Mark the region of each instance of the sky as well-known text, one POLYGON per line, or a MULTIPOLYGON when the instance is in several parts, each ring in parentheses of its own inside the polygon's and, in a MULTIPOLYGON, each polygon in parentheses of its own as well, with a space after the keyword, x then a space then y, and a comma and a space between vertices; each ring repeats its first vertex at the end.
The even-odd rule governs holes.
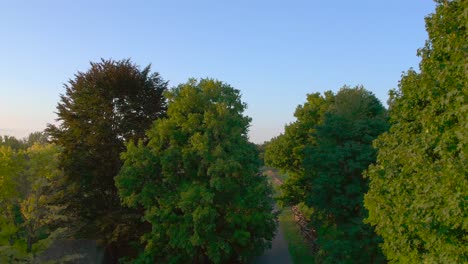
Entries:
POLYGON ((47 123, 53 123, 56 117, 55 113, 60 94, 65 93, 64 86, 78 71, 87 71, 90 60, 131 58, 133 62, 143 67, 151 63, 153 71, 158 72, 173 87, 192 78, 214 78, 227 83, 241 91, 242 99, 249 106, 245 114, 252 118, 249 135, 251 142, 260 143, 280 134, 285 125, 295 120, 293 115, 296 107, 306 101, 306 94, 331 90, 336 92, 344 85, 362 85, 376 95, 385 106, 390 89, 396 88, 403 72, 412 67, 418 69, 417 49, 423 46, 427 38, 424 17, 433 12, 436 4, 429 0, 360 0, 258 1, 252 0, 218 1, 152 1, 44 0, 40 1, 0 0, 0 133, 21 137, 31 132, 43 130, 47 123))

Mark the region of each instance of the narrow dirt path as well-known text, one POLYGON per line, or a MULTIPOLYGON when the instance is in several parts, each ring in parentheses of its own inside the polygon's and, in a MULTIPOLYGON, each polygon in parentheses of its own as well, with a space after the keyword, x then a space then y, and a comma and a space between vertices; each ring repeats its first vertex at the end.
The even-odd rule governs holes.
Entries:
POLYGON ((261 256, 256 259, 255 264, 288 264, 293 262, 288 250, 288 245, 285 238, 281 225, 278 225, 278 229, 275 237, 272 242, 272 248, 268 250, 261 256))
MULTIPOLYGON (((285 238, 283 230, 280 223, 279 225, 278 223, 277 232, 272 242, 272 248, 264 252, 265 253, 254 261, 255 264, 286 264, 293 263, 291 256, 288 249, 288 244, 285 238)), ((275 185, 281 185, 282 181, 278 177, 274 171, 270 170, 265 173, 272 178, 275 185)))

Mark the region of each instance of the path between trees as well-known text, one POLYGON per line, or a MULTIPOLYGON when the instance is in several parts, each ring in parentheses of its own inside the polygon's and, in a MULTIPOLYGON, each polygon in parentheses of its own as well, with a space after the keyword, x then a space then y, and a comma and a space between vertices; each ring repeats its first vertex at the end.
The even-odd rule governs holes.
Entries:
POLYGON ((272 242, 272 248, 266 251, 262 256, 258 257, 255 263, 258 264, 288 264, 293 262, 288 249, 288 244, 285 238, 281 225, 278 226, 277 232, 272 242))
MULTIPOLYGON (((257 264, 286 264, 293 263, 291 256, 288 249, 288 244, 285 238, 283 229, 280 224, 278 224, 277 231, 276 235, 272 241, 272 246, 270 250, 265 251, 263 255, 257 258, 255 262, 257 264)), ((282 181, 278 177, 273 171, 269 170, 267 174, 271 177, 275 185, 281 185, 282 181)), ((277 210, 276 207, 275 205, 275 210, 277 210)))

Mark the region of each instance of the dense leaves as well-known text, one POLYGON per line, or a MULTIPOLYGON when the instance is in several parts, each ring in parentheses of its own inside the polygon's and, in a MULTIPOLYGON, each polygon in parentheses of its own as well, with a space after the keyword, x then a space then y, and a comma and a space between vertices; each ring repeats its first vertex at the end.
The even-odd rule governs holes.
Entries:
POLYGON ((330 109, 324 116, 323 123, 317 126, 314 133, 315 144, 306 147, 304 163, 305 177, 312 188, 306 195, 306 204, 315 209, 311 219, 316 228, 320 252, 317 258, 322 263, 383 263, 383 257, 379 251, 378 246, 379 239, 373 232, 371 227, 363 223, 366 213, 363 204, 363 196, 367 189, 367 182, 362 176, 362 172, 375 160, 376 152, 372 147, 372 141, 383 132, 387 130, 386 111, 376 97, 362 87, 349 88, 344 86, 336 95, 330 109))
POLYGON ((466 18, 467 4, 465 0, 458 1, 438 1, 436 12, 425 19, 429 38, 424 47, 417 52, 421 56, 420 73, 410 70, 402 77, 398 90, 392 92, 390 117, 392 126, 389 132, 381 136, 375 144, 379 151, 377 163, 369 168, 367 175, 370 180, 370 189, 364 201, 369 213, 368 221, 376 227, 376 231, 384 238, 383 251, 391 263, 466 263, 468 259, 468 244, 467 235, 468 225, 467 208, 468 186, 468 143, 467 68, 467 39, 466 18))
MULTIPOLYGON (((68 220, 62 213, 64 208, 53 203, 62 193, 60 187, 61 172, 58 168, 58 156, 60 152, 60 148, 52 144, 40 144, 36 143, 25 150, 14 150, 10 147, 0 146, 0 263, 33 263, 40 253, 44 250, 57 238, 65 233, 64 225, 68 220)), ((21 142, 29 142, 25 140, 21 142)))
POLYGON ((14 138, 16 137, 6 135, 4 136, 0 136, 0 146, 10 147, 14 150, 25 150, 35 144, 45 144, 48 142, 47 135, 43 132, 34 132, 30 134, 25 138, 21 139, 14 138))
POLYGON ((281 187, 282 194, 280 200, 289 205, 304 204, 310 208, 313 228, 317 231, 319 251, 316 260, 321 263, 380 263, 384 261, 378 246, 380 239, 373 232, 371 227, 363 223, 366 213, 363 204, 363 196, 367 191, 367 182, 362 176, 362 172, 376 159, 376 152, 372 147, 372 141, 380 134, 388 129, 386 110, 375 96, 360 86, 353 88, 345 86, 336 95, 329 91, 322 96, 318 93, 308 95, 306 103, 295 110, 296 121, 286 126, 284 133, 267 144, 264 161, 269 165, 280 169, 288 174, 287 180, 281 187))
POLYGON ((145 208, 144 219, 152 225, 152 230, 144 236, 146 247, 144 253, 137 259, 137 263, 216 263, 243 262, 260 253, 269 246, 275 229, 275 221, 272 211, 271 189, 264 177, 259 175, 259 162, 256 147, 247 141, 247 131, 250 119, 242 114, 247 105, 240 101, 239 91, 222 82, 209 79, 197 81, 192 79, 174 89, 166 94, 169 101, 167 119, 158 120, 148 133, 150 141, 146 146, 141 140, 137 145, 130 143, 123 155, 124 165, 116 181, 121 196, 125 204, 134 207, 140 205, 145 208))
POLYGON ((130 140, 144 139, 146 131, 154 120, 165 114, 165 101, 162 95, 168 84, 156 73, 150 73, 150 65, 142 70, 128 60, 117 61, 109 60, 103 60, 98 63, 91 63, 91 68, 86 72, 80 72, 65 85, 66 94, 61 96, 61 100, 57 107, 59 126, 49 125, 48 131, 53 142, 63 146, 63 152, 60 157, 60 164, 64 171, 66 183, 68 187, 68 199, 66 203, 69 213, 78 215, 82 226, 79 235, 89 238, 102 239, 106 244, 110 241, 124 242, 138 233, 139 226, 135 226, 135 212, 121 207, 114 180, 122 164, 120 153, 125 149, 124 144, 130 140))
POLYGON ((305 200, 306 195, 310 190, 310 185, 304 177, 303 160, 304 162, 304 151, 307 145, 315 144, 315 140, 313 134, 315 127, 323 121, 324 114, 329 108, 334 99, 334 94, 328 90, 323 96, 317 93, 307 95, 307 102, 303 105, 299 105, 295 112, 296 121, 286 126, 285 127, 285 132, 267 143, 264 158, 267 165, 280 169, 283 173, 287 173, 289 177, 282 186, 282 200, 289 204, 296 204, 305 200))
POLYGON ((287 175, 279 200, 287 205, 300 205, 316 232, 319 249, 315 257, 317 263, 428 263, 468 263, 468 221, 467 210, 468 184, 468 133, 467 0, 437 0, 437 11, 425 19, 429 38, 417 54, 422 58, 419 72, 412 69, 403 74, 398 89, 390 92, 389 115, 374 95, 360 86, 352 88, 345 86, 336 94, 331 92, 308 94, 306 104, 298 106, 294 114, 296 121, 286 126, 284 133, 260 146, 249 143, 247 137, 250 118, 243 115, 246 105, 241 100, 239 91, 222 82, 210 79, 191 80, 167 92, 167 83, 156 73, 150 73, 150 66, 141 69, 129 60, 101 60, 85 72, 78 72, 65 86, 66 91, 57 107, 58 125, 48 125, 47 134, 37 132, 22 140, 0 135, 0 263, 38 263, 42 252, 54 241, 70 234, 75 238, 98 240, 106 247, 108 263, 116 263, 119 257, 139 263, 232 263, 247 262, 270 246, 276 226, 271 187, 265 177, 259 175, 260 157, 268 165, 279 169, 287 175))

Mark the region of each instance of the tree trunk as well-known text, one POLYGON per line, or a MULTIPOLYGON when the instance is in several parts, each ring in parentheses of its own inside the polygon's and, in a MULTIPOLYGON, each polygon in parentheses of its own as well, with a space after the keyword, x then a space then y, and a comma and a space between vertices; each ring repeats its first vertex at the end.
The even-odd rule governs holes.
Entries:
POLYGON ((32 251, 32 243, 33 245, 32 241, 32 237, 28 235, 27 240, 27 253, 31 253, 32 251))

